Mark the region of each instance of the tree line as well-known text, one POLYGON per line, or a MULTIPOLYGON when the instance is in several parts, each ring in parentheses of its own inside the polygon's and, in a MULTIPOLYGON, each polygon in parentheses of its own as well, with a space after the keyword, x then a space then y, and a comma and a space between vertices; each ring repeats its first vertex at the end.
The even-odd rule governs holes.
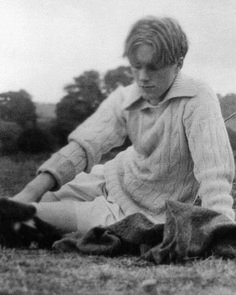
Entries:
MULTIPOLYGON (((36 108, 31 96, 27 91, 23 90, 0 93, 0 154, 4 154, 15 153, 19 151, 30 153, 51 152, 59 148, 66 143, 68 134, 94 112, 103 100, 114 90, 120 85, 126 86, 133 82, 130 66, 121 66, 115 69, 107 71, 104 76, 101 76, 98 71, 92 70, 83 72, 81 75, 73 78, 72 82, 64 87, 65 94, 56 105, 55 113, 57 117, 44 122, 40 122, 37 117, 36 108)), ((223 116, 227 120, 226 124, 230 137, 232 146, 236 151, 236 94, 231 93, 224 96, 218 94, 223 116), (235 115, 231 116, 235 111, 235 115)), ((127 139, 125 146, 129 145, 129 140, 127 139)))
POLYGON ((73 81, 64 87, 65 94, 56 105, 56 118, 43 123, 38 121, 35 105, 30 94, 25 90, 11 91, 0 93, 0 154, 5 154, 14 153, 18 151, 29 153, 51 152, 57 149, 66 143, 68 134, 94 112, 103 100, 116 88, 120 85, 129 85, 133 80, 130 67, 126 66, 121 66, 112 70, 108 70, 103 77, 98 71, 92 70, 83 72, 81 75, 73 78, 73 81))

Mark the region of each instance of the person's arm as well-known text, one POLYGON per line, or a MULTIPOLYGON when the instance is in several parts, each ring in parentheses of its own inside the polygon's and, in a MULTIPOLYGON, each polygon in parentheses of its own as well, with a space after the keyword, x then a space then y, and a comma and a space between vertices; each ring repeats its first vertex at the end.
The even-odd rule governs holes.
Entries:
POLYGON ((124 142, 127 134, 126 124, 121 105, 123 97, 121 90, 118 89, 110 95, 106 100, 104 100, 95 113, 73 131, 69 136, 69 144, 56 153, 38 169, 38 173, 49 172, 56 180, 56 189, 60 188, 61 186, 70 181, 78 174, 83 171, 89 172, 94 165, 100 162, 102 155, 108 152, 114 147, 119 146, 124 142))
POLYGON ((121 145, 125 139, 127 134, 125 122, 121 110, 122 98, 121 91, 117 90, 112 94, 101 104, 97 111, 82 124, 73 131, 69 136, 69 143, 64 147, 54 154, 44 163, 38 168, 38 176, 26 186, 24 190, 14 197, 16 199, 26 201, 39 201, 43 194, 50 190, 56 190, 66 183, 70 181, 79 173, 83 171, 89 172, 94 164, 98 163, 100 160, 102 155, 107 152, 113 147, 121 145))
POLYGON ((185 128, 190 150, 194 165, 194 174, 199 184, 199 189, 198 193, 202 200, 202 206, 214 210, 223 214, 233 221, 235 217, 232 207, 233 203, 233 199, 231 195, 232 185, 235 169, 234 164, 234 160, 232 151, 223 119, 221 113, 218 101, 217 99, 211 91, 205 91, 200 98, 194 98, 186 107, 184 119, 185 128))
POLYGON ((54 188, 56 184, 56 182, 53 176, 49 173, 42 173, 38 175, 32 181, 28 183, 22 191, 16 195, 12 198, 16 201, 25 202, 36 202, 40 201, 41 197, 48 191, 54 188))

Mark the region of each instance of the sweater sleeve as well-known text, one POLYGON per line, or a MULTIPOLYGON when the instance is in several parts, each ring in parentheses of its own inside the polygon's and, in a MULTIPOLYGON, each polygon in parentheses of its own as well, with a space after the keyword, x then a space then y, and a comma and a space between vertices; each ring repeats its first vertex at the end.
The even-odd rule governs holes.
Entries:
POLYGON ((107 152, 114 147, 122 144, 127 134, 125 118, 122 113, 122 92, 118 89, 106 99, 100 106, 95 113, 73 131, 68 137, 69 143, 64 147, 54 154, 38 169, 38 173, 47 172, 53 175, 57 183, 56 190, 62 185, 72 180, 75 176, 77 174, 83 171, 89 172, 94 164, 99 163, 103 154, 107 152))
POLYGON ((199 184, 199 189, 198 194, 202 200, 202 206, 214 210, 223 214, 232 220, 235 218, 233 208, 232 210, 233 200, 231 193, 235 168, 233 155, 226 129, 221 113, 218 100, 211 91, 205 91, 200 98, 198 97, 193 98, 185 110, 184 123, 190 151, 194 165, 194 175, 199 184))

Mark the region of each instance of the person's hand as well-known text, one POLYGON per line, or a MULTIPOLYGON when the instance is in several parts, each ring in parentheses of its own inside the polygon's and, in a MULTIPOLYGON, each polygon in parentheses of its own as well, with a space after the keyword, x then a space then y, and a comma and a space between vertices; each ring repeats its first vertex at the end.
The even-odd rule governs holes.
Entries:
POLYGON ((52 175, 48 173, 42 173, 37 176, 37 177, 27 184, 25 188, 23 190, 13 197, 13 200, 21 202, 39 202, 44 194, 51 189, 56 186, 56 181, 52 175))

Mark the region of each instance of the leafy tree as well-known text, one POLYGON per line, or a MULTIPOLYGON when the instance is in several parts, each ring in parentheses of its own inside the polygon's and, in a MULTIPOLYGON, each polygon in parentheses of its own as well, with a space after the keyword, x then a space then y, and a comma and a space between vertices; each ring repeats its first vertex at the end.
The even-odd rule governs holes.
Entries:
POLYGON ((0 118, 5 121, 9 121, 18 123, 18 124, 24 128, 30 125, 30 126, 35 125, 37 116, 36 115, 36 109, 34 104, 31 99, 31 97, 25 90, 21 90, 17 92, 10 91, 4 93, 0 93, 0 118))
POLYGON ((68 93, 67 96, 77 97, 77 98, 79 102, 83 102, 88 105, 90 105, 91 109, 95 110, 104 98, 104 96, 101 90, 101 83, 100 76, 98 72, 93 70, 89 70, 91 71, 86 71, 79 76, 74 78, 74 83, 68 85, 64 88, 67 93, 68 93))
POLYGON ((64 88, 67 93, 56 106, 56 118, 57 116, 56 128, 58 129, 56 133, 60 134, 60 138, 59 140, 60 144, 64 144, 66 140, 67 136, 75 127, 81 123, 95 111, 98 106, 104 98, 100 85, 101 85, 100 81, 99 72, 91 70, 85 72, 81 75, 75 78, 74 79, 74 83, 68 85, 64 88))
POLYGON ((109 94, 114 90, 120 85, 126 86, 132 83, 133 79, 131 69, 129 66, 121 66, 117 68, 112 70, 107 71, 107 72, 104 77, 104 82, 106 90, 106 93, 109 94))

